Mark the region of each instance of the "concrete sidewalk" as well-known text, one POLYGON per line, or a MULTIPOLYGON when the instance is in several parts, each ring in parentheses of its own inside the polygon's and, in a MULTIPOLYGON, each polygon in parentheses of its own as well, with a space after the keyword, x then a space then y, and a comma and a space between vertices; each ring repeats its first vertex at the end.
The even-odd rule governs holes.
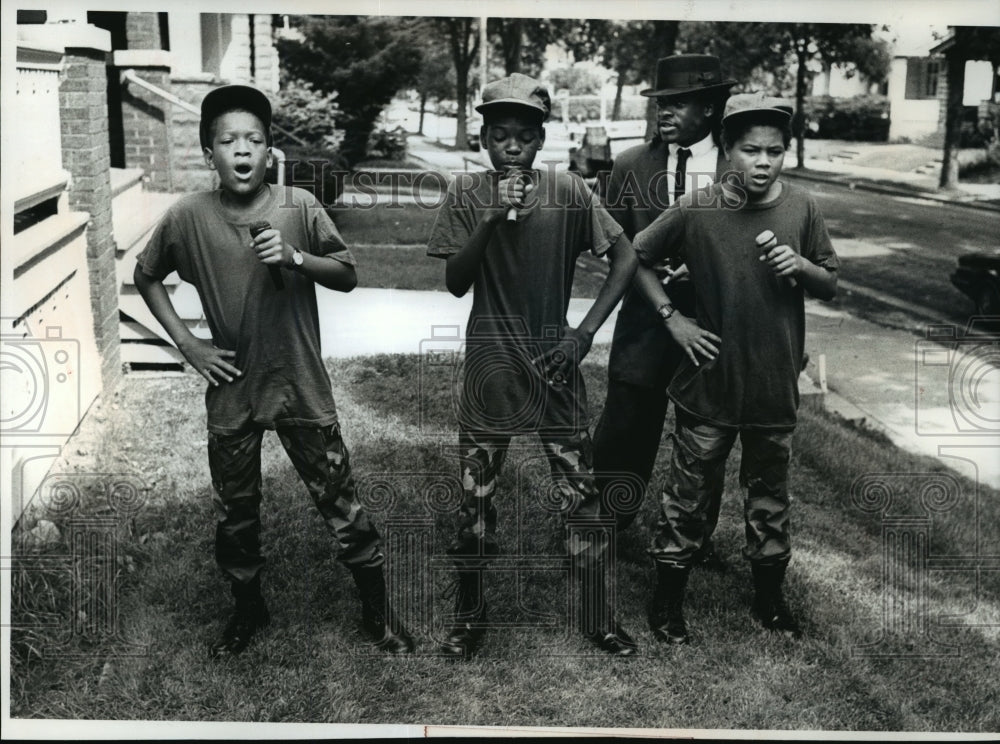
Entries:
POLYGON ((935 341, 876 325, 808 299, 806 303, 807 324, 806 349, 811 359, 806 371, 818 384, 822 357, 829 392, 824 396, 825 406, 843 417, 881 431, 903 450, 939 458, 946 466, 992 488, 1000 488, 1000 355, 995 337, 981 336, 964 337, 965 329, 936 326, 935 341))
MULTIPOLYGON (((955 339, 933 342, 861 320, 813 300, 806 300, 807 327, 806 348, 811 357, 806 379, 799 381, 802 392, 818 392, 821 358, 829 391, 823 398, 828 408, 846 418, 877 429, 906 451, 939 458, 945 465, 994 488, 1000 488, 1000 372, 996 340, 962 339, 960 328, 955 339)), ((401 290, 357 289, 348 295, 318 291, 324 356, 339 357, 385 353, 419 354, 429 340, 460 344, 472 302, 471 293, 459 300, 446 292, 401 290)), ((577 325, 593 301, 575 298, 570 302, 569 323, 577 325)), ((599 331, 595 344, 610 344, 616 318, 614 313, 599 331)))
MULTIPOLYGON (((842 143, 848 150, 829 148, 830 142, 818 147, 817 141, 807 140, 805 169, 796 169, 794 149, 788 151, 783 177, 824 182, 850 188, 911 197, 1000 212, 1000 184, 959 183, 957 189, 948 192, 937 188, 938 171, 926 167, 934 164, 935 150, 908 145, 894 145, 878 143, 842 143), (924 166, 910 168, 914 162, 928 160, 924 166), (819 151, 816 157, 809 157, 810 146, 819 151), (922 157, 917 157, 912 150, 927 151, 922 157)), ((429 137, 411 134, 408 138, 408 156, 428 168, 446 174, 487 167, 489 162, 485 152, 463 152, 452 149, 447 141, 438 142, 429 137)), ((539 157, 568 163, 568 143, 548 141, 539 157)))
MULTIPOLYGON (((421 352, 421 344, 435 336, 456 339, 464 336, 465 328, 472 306, 472 292, 459 299, 445 291, 429 291, 359 288, 348 294, 316 290, 321 322, 322 355, 336 358, 383 353, 415 354, 421 352)), ((592 304, 592 300, 573 298, 570 302, 567 318, 572 327, 578 325, 592 304)), ((595 344, 610 344, 617 315, 617 308, 595 336, 595 344)))

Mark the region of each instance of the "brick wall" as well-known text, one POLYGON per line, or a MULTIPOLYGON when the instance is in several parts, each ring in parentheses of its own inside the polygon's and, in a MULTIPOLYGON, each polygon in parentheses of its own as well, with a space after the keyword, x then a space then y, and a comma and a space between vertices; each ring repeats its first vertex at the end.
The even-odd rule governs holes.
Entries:
POLYGON ((87 258, 97 346, 102 360, 101 378, 105 393, 114 388, 121 376, 118 300, 111 204, 110 153, 108 132, 106 54, 92 49, 67 48, 59 93, 61 114, 61 139, 63 166, 73 175, 68 195, 70 209, 91 213, 87 231, 87 258))
MULTIPOLYGON (((175 106, 172 113, 171 147, 174 190, 180 192, 210 190, 216 188, 216 174, 205 165, 199 139, 199 116, 175 106)), ((209 75, 191 78, 176 78, 172 80, 172 92, 180 98, 199 108, 202 100, 208 91, 220 85, 220 81, 209 75)))
MULTIPOLYGON (((122 95, 122 124, 124 139, 125 167, 130 168, 142 168, 148 178, 147 188, 154 191, 173 191, 170 163, 172 104, 153 93, 137 85, 131 84, 124 89, 122 95)), ((171 93, 169 67, 132 67, 138 75, 150 83, 171 93)))
POLYGON ((126 17, 126 34, 128 49, 163 49, 159 23, 158 14, 154 12, 127 12, 126 17))

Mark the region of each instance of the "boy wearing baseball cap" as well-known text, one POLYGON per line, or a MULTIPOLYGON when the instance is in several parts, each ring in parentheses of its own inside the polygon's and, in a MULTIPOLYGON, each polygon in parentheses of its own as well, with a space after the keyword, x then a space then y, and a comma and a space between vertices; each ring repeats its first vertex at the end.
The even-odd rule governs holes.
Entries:
POLYGON ((387 606, 380 537, 357 501, 348 453, 342 438, 328 376, 320 354, 319 323, 314 284, 346 293, 356 287, 355 261, 325 210, 308 191, 265 183, 265 171, 271 164, 271 105, 263 92, 245 85, 227 85, 208 92, 201 106, 200 139, 207 166, 218 173, 219 189, 185 196, 169 209, 137 261, 133 279, 144 300, 190 365, 210 383, 206 392, 209 462, 218 517, 215 544, 216 561, 230 584, 236 607, 220 638, 209 647, 213 658, 240 654, 270 618, 259 581, 265 561, 260 547, 261 446, 264 430, 274 429, 340 548, 338 559, 351 570, 362 599, 362 626, 380 648, 391 653, 411 652, 414 644, 387 606), (162 280, 173 271, 197 288, 213 340, 196 338, 178 316, 162 280))
MULTIPOLYGON (((464 494, 456 540, 449 549, 457 569, 456 619, 441 652, 454 657, 468 657, 479 647, 488 619, 482 593, 483 566, 500 551, 493 495, 512 436, 538 432, 548 460, 560 509, 572 522, 597 520, 601 511, 594 479, 585 390, 579 364, 590 348, 594 335, 628 287, 637 263, 629 240, 576 174, 535 169, 533 163, 544 142, 550 99, 547 90, 529 76, 514 74, 485 86, 478 110, 483 116, 482 138, 494 170, 470 175, 453 183, 429 239, 428 255, 446 259, 446 286, 458 298, 474 287, 473 304, 467 328, 463 389, 459 409, 459 443, 464 494), (566 318, 576 261, 583 251, 610 258, 611 270, 597 298, 578 327, 569 327, 566 318)), ((613 618, 605 587, 607 535, 597 526, 584 537, 570 530, 569 546, 582 568, 581 600, 583 632, 609 654, 626 656, 636 653, 635 643, 613 618)))
POLYGON ((660 515, 650 552, 657 566, 657 583, 650 609, 650 626, 658 640, 680 644, 689 640, 682 607, 691 560, 705 539, 707 515, 716 510, 723 491, 726 460, 738 434, 742 444, 740 483, 749 490, 743 505, 746 529, 745 557, 750 561, 755 591, 752 611, 765 627, 795 637, 801 630, 783 598, 782 586, 790 554, 787 472, 798 403, 797 380, 804 352, 804 290, 824 301, 835 297, 838 261, 819 210, 808 193, 778 179, 790 137, 790 110, 780 100, 751 93, 729 97, 723 116, 723 144, 732 170, 727 180, 683 197, 636 237, 636 250, 641 263, 636 282, 686 356, 667 390, 677 409, 670 482, 662 494, 660 515), (685 260, 696 288, 696 322, 675 311, 651 268, 667 257, 685 260))

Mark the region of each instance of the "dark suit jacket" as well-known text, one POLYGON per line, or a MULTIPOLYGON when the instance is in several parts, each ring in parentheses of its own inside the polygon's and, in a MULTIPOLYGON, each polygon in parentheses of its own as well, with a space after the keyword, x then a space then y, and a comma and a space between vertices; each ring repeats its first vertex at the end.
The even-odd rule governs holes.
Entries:
MULTIPOLYGON (((683 353, 670 336, 659 317, 633 285, 626 294, 617 318, 609 362, 609 379, 663 390, 669 382, 683 353)), ((659 139, 630 148, 616 158, 606 189, 607 210, 621 224, 630 240, 653 221, 667 206, 667 191, 673 180, 673 175, 667 173, 668 146, 659 139)), ((694 316, 694 292, 689 280, 668 285, 668 294, 674 307, 688 316, 694 316)), ((719 147, 714 180, 718 181, 728 169, 728 163, 719 147)), ((708 186, 709 181, 705 178, 697 183, 698 187, 708 186)))

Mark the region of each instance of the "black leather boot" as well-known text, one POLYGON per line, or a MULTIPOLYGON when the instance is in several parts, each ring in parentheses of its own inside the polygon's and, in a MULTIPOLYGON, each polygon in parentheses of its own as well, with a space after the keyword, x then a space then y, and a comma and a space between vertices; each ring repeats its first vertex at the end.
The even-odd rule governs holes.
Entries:
POLYGON ((657 582, 654 594, 649 606, 649 626, 657 640, 670 644, 688 644, 689 638, 683 614, 683 603, 690 567, 656 562, 657 582))
POLYGON ((440 652, 449 657, 469 659, 478 648, 486 631, 485 624, 487 620, 487 606, 482 593, 481 583, 482 579, 481 571, 473 569, 458 569, 454 586, 455 598, 454 626, 448 631, 446 639, 440 646, 440 652))
POLYGON ((383 567, 375 567, 352 567, 351 572, 359 592, 362 611, 362 627, 366 634, 370 636, 377 648, 390 654, 406 654, 414 651, 414 641, 396 616, 388 602, 383 567))
POLYGON ((802 631, 796 619, 788 607, 783 595, 782 589, 788 562, 788 560, 770 564, 751 563, 755 592, 752 608, 753 613, 765 628, 793 638, 801 638, 802 631))
POLYGON ((580 623, 582 632, 594 644, 609 654, 615 656, 635 656, 638 652, 637 643, 619 624, 613 616, 607 598, 604 570, 599 567, 582 572, 580 587, 580 623))
POLYGON ((269 612, 260 590, 260 578, 259 574, 247 584, 234 581, 231 584, 231 591, 236 601, 233 613, 220 638, 210 646, 210 657, 217 658, 235 656, 243 652, 251 642, 257 630, 267 626, 270 621, 269 612))

